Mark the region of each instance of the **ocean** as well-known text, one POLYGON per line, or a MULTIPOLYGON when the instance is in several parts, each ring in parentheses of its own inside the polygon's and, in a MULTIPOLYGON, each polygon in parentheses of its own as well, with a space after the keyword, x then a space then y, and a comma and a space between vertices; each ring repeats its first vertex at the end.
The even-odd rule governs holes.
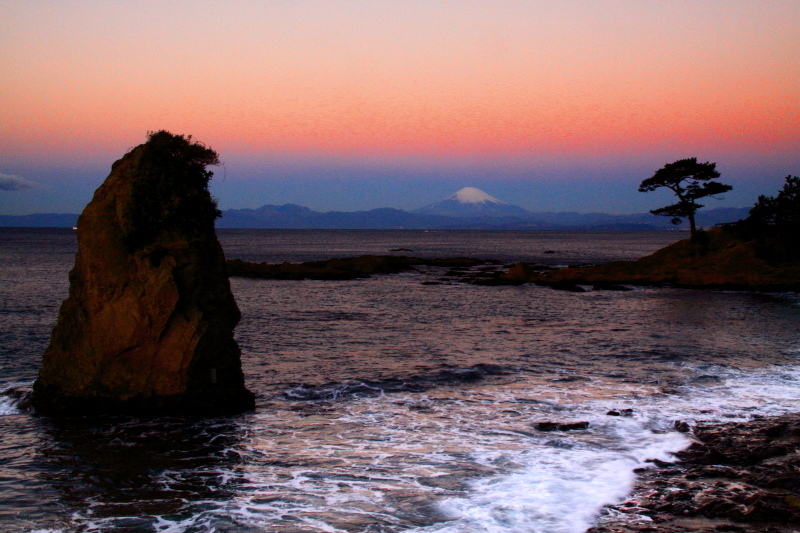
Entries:
MULTIPOLYGON (((232 417, 140 419, 129 417, 50 419, 21 410, 15 391, 30 389, 67 287, 76 246, 73 230, 0 228, 0 392, 0 478, 0 530, 12 532, 152 532, 579 533, 609 517, 606 505, 620 502, 633 490, 636 470, 689 445, 688 436, 675 430, 675 422, 728 421, 800 411, 800 295, 654 288, 570 293, 532 285, 489 287, 452 282, 443 268, 425 267, 413 272, 348 281, 289 281, 234 278, 230 282, 243 317, 236 331, 247 385, 257 396, 256 411, 232 417), (586 430, 540 431, 538 422, 589 422, 586 430)), ((432 258, 467 256, 510 262, 528 261, 557 266, 639 258, 686 235, 676 232, 219 230, 226 257, 273 263, 392 253, 432 258)))

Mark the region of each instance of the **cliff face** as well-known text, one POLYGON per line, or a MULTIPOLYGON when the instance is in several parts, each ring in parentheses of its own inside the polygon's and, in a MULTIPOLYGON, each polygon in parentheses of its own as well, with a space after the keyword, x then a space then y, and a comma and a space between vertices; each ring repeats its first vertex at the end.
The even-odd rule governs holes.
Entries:
POLYGON ((215 206, 206 188, 209 173, 195 185, 186 181, 198 169, 197 165, 187 171, 179 157, 166 153, 166 162, 152 142, 137 147, 113 165, 111 173, 80 216, 77 227, 78 251, 70 279, 69 298, 63 303, 34 388, 33 403, 38 413, 57 415, 96 413, 126 413, 149 414, 182 413, 209 414, 240 412, 253 407, 253 395, 244 387, 239 348, 232 336, 241 315, 230 291, 224 256, 213 229, 215 206), (183 201, 199 206, 196 220, 185 217, 189 206, 183 201))
POLYGON ((518 269, 506 273, 506 279, 531 282, 544 285, 571 284, 635 284, 642 285, 665 284, 691 288, 780 291, 800 291, 800 263, 794 260, 772 260, 762 254, 756 242, 744 240, 729 232, 717 230, 707 232, 707 240, 698 243, 682 240, 636 261, 621 261, 590 267, 569 268, 541 273, 524 273, 518 269))

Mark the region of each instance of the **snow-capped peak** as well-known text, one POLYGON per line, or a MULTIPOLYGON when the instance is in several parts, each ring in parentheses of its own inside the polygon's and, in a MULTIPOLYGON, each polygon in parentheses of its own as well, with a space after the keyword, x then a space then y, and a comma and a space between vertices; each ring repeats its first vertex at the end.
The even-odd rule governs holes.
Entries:
POLYGON ((519 206, 511 205, 497 199, 474 187, 465 187, 440 202, 418 209, 415 213, 430 215, 457 217, 527 217, 530 213, 519 206))
POLYGON ((446 199, 447 200, 454 200, 460 203, 474 204, 483 203, 492 203, 502 205, 506 205, 506 203, 491 196, 477 188, 473 187, 464 187, 446 199))

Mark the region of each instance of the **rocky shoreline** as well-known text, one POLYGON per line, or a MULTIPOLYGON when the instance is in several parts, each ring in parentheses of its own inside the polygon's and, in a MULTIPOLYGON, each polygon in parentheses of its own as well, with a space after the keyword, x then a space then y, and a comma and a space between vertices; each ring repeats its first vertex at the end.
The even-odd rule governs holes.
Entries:
POLYGON ((254 263, 232 258, 227 261, 228 276, 288 280, 349 280, 416 270, 420 266, 448 268, 436 281, 423 282, 429 285, 453 282, 492 286, 519 285, 530 283, 564 291, 585 292, 587 286, 594 290, 627 291, 632 286, 664 286, 699 289, 765 291, 770 292, 800 292, 800 263, 794 258, 775 258, 764 252, 755 241, 743 240, 733 233, 719 230, 705 232, 702 241, 682 240, 635 261, 617 261, 599 265, 574 265, 564 268, 525 262, 502 266, 501 261, 463 257, 439 259, 426 259, 401 255, 370 255, 297 263, 286 262, 278 264, 254 263))
POLYGON ((699 241, 682 240, 635 261, 618 261, 596 266, 574 267, 541 272, 521 263, 510 269, 499 281, 507 284, 530 283, 566 290, 583 285, 602 286, 617 285, 671 286, 697 289, 750 290, 776 292, 800 292, 800 263, 794 258, 772 257, 762 249, 757 241, 743 239, 733 232, 716 229, 704 233, 699 241))
POLYGON ((675 463, 654 461, 654 468, 641 471, 635 490, 629 499, 606 509, 597 526, 589 529, 587 533, 635 533, 738 532, 790 533, 800 531, 800 413, 773 417, 755 418, 747 422, 720 424, 701 424, 687 429, 695 440, 690 447, 677 453, 675 463))

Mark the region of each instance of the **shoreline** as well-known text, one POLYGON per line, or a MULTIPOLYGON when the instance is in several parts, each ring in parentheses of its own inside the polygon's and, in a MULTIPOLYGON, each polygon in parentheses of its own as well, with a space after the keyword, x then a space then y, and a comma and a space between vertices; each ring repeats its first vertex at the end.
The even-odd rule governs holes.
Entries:
POLYGON ((700 423, 688 429, 694 441, 689 447, 675 454, 676 462, 653 461, 655 468, 642 471, 629 498, 619 504, 606 507, 596 526, 589 529, 586 533, 640 533, 737 532, 794 533, 800 530, 800 413, 766 417, 757 417, 745 422, 716 424, 700 423))
POLYGON ((731 290, 744 290, 766 292, 800 292, 800 264, 794 257, 778 256, 776 252, 771 252, 756 240, 745 240, 730 232, 715 229, 704 233, 704 238, 697 241, 682 240, 634 261, 616 261, 593 266, 575 267, 543 272, 536 271, 523 263, 518 264, 503 276, 503 280, 509 282, 529 282, 566 290, 577 285, 623 285, 668 286, 696 289, 731 290))

